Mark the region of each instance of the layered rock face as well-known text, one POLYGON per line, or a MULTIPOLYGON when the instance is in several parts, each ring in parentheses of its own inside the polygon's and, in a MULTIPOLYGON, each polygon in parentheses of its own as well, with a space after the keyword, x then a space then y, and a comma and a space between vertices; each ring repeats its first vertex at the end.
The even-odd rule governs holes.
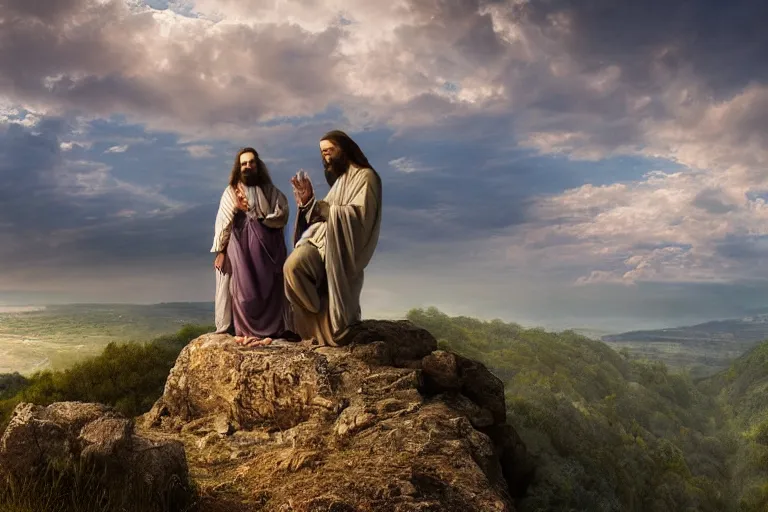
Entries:
POLYGON ((194 340, 181 352, 168 378, 163 396, 138 424, 141 434, 156 441, 182 440, 193 478, 199 487, 201 510, 323 511, 514 511, 514 497, 523 493, 532 473, 525 449, 513 428, 506 423, 503 383, 480 364, 439 349, 431 334, 406 322, 365 321, 354 329, 348 347, 321 347, 279 342, 267 347, 242 348, 230 336, 209 334, 194 340))

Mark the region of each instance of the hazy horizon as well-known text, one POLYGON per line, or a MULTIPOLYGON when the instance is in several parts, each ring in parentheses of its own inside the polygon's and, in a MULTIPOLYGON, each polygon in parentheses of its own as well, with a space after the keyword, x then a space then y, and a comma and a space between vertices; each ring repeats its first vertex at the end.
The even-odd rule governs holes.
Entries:
MULTIPOLYGON (((604 335, 621 333, 640 330, 651 330, 689 326, 712 321, 739 319, 744 316, 691 317, 686 321, 676 323, 638 322, 630 318, 622 319, 611 318, 591 324, 579 323, 576 317, 571 323, 567 319, 558 321, 536 323, 521 321, 512 316, 488 315, 466 315, 486 321, 498 319, 510 323, 517 323, 526 328, 534 328, 539 327, 553 331, 574 330, 591 332, 604 335)), ((213 312, 213 300, 206 301, 123 302, 117 301, 93 302, 65 302, 10 304, 0 302, 0 314, 7 313, 17 313, 41 311, 47 307, 64 306, 102 306, 115 305, 128 306, 132 305, 141 306, 151 306, 171 303, 186 304, 201 304, 210 305, 213 312)), ((404 319, 410 309, 370 312, 363 311, 363 319, 378 319, 391 320, 404 319)), ((459 311, 439 307, 433 304, 421 304, 412 307, 425 309, 433 306, 449 316, 461 316, 466 314, 459 311)))

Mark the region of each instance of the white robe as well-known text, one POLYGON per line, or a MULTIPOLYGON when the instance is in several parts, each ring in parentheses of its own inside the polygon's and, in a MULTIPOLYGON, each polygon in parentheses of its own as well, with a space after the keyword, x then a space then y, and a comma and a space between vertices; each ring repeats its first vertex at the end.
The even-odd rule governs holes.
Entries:
POLYGON ((338 178, 323 201, 312 199, 302 212, 306 211, 303 219, 297 218, 294 240, 296 247, 309 243, 316 247, 323 261, 327 289, 318 291, 324 298, 320 313, 312 313, 294 305, 294 321, 298 332, 303 336, 310 334, 323 344, 335 345, 348 327, 361 319, 360 297, 364 280, 364 271, 372 258, 378 242, 382 215, 382 186, 380 176, 373 170, 350 166, 347 172, 338 178), (301 229, 303 222, 317 220, 305 230, 301 229))

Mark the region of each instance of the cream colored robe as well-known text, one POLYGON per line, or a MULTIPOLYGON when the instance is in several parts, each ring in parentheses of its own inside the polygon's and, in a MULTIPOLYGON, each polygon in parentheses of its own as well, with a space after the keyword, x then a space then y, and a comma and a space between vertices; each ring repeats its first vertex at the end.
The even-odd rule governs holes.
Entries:
MULTIPOLYGON (((247 200, 250 212, 263 219, 266 226, 273 228, 281 228, 286 226, 289 216, 289 208, 286 196, 276 186, 268 185, 264 187, 243 185, 242 189, 247 200)), ((215 333, 225 333, 233 329, 232 318, 232 308, 230 288, 231 278, 228 261, 224 265, 225 273, 215 268, 215 312, 214 317, 216 329, 215 333)), ((225 251, 231 232, 233 219, 237 211, 237 200, 235 189, 229 185, 222 194, 214 228, 214 239, 210 251, 216 253, 225 251)))
POLYGON ((322 344, 337 345, 339 336, 343 335, 347 327, 361 319, 360 297, 364 279, 364 270, 371 260, 378 242, 382 215, 382 186, 380 177, 374 170, 351 167, 338 179, 321 202, 313 198, 297 217, 294 235, 295 247, 308 243, 317 247, 324 264, 327 288, 319 291, 322 303, 321 311, 315 314, 293 304, 295 330, 304 337, 313 336, 322 344), (305 230, 302 226, 319 218, 305 230))

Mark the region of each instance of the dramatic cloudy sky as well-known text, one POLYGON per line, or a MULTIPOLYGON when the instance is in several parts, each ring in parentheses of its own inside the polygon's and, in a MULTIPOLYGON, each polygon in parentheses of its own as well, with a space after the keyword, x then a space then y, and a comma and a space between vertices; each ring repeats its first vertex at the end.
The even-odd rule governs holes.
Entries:
POLYGON ((210 250, 215 212, 236 150, 244 144, 259 148, 277 182, 290 197, 289 177, 300 168, 307 169, 323 194, 317 140, 327 130, 340 127, 356 138, 384 180, 384 219, 380 245, 366 277, 364 315, 400 315, 410 307, 434 305, 450 313, 493 317, 556 328, 586 326, 614 329, 677 324, 768 309, 768 35, 768 4, 762 0, 705 1, 675 0, 398 0, 390 2, 322 0, 60 0, 55 2, 0 0, 0 303, 23 304, 77 301, 151 302, 213 299, 213 274, 210 250))

